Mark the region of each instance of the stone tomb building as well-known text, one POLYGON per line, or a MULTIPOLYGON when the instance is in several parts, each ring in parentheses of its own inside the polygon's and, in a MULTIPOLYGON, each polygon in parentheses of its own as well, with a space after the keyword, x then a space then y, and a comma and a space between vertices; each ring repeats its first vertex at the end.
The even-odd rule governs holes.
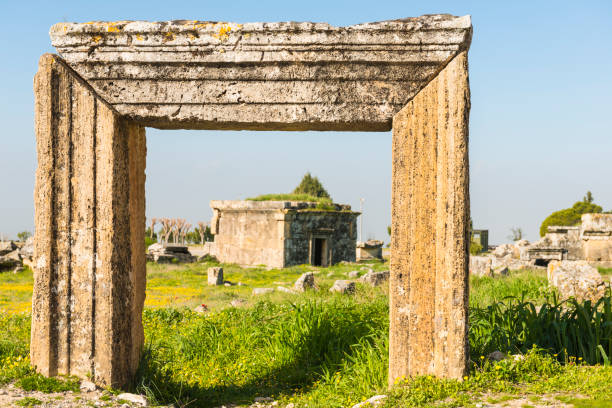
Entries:
POLYGON ((467 56, 473 31, 470 16, 429 15, 420 17, 337 27, 324 23, 234 23, 195 21, 148 22, 140 21, 58 23, 50 29, 51 40, 59 55, 42 55, 34 82, 37 159, 35 198, 34 287, 32 304, 31 363, 43 375, 67 374, 90 378, 99 385, 126 386, 137 369, 144 340, 142 320, 146 280, 144 237, 145 207, 146 126, 162 129, 392 131, 391 222, 389 384, 404 376, 431 375, 461 379, 468 369, 468 292, 469 190, 468 133, 470 99, 467 56))
POLYGON ((302 264, 309 264, 317 266, 327 266, 343 261, 355 262, 356 245, 356 218, 360 213, 351 211, 351 206, 345 205, 333 204, 333 210, 317 208, 316 203, 304 202, 270 201, 210 201, 213 214, 211 230, 215 237, 211 252, 222 262, 246 265, 264 265, 278 268, 302 264))

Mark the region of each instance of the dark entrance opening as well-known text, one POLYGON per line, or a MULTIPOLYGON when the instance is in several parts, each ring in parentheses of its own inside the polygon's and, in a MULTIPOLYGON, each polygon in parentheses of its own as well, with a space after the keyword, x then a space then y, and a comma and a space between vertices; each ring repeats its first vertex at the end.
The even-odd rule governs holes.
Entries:
POLYGON ((327 253, 327 239, 323 238, 314 238, 314 249, 313 266, 327 266, 326 251, 327 253))
POLYGON ((539 258, 535 260, 535 264, 536 266, 540 266, 547 267, 550 261, 550 259, 541 259, 539 258))

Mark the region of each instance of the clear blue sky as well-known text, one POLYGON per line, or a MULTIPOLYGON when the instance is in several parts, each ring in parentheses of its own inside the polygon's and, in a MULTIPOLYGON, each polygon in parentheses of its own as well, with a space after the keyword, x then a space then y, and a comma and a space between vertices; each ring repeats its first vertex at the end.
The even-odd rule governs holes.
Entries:
MULTIPOLYGON (((344 25, 436 13, 471 14, 475 32, 469 57, 472 104, 470 129, 471 207, 475 228, 489 228, 492 243, 503 243, 512 227, 522 227, 530 240, 537 238, 539 224, 550 211, 570 206, 590 189, 603 209, 612 209, 612 4, 608 1, 376 1, 187 1, 20 1, 0 0, 0 50, 3 58, 0 67, 0 232, 14 237, 19 230, 33 230, 33 188, 36 163, 34 130, 32 81, 40 54, 53 51, 48 35, 49 26, 57 22, 194 19, 242 22, 255 21, 318 21, 344 25)), ((390 223, 390 133, 161 131, 148 129, 147 184, 147 216, 185 217, 193 223, 211 218, 208 202, 212 199, 237 199, 268 192, 289 192, 307 170, 320 177, 336 201, 359 207, 359 197, 365 198, 364 236, 387 240, 386 226, 390 223)))

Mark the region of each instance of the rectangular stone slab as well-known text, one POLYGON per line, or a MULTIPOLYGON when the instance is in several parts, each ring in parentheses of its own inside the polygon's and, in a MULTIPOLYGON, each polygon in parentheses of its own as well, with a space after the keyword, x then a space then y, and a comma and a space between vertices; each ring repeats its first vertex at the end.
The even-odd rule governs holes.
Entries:
POLYGON ((422 17, 338 27, 323 23, 233 23, 194 21, 149 22, 137 21, 76 23, 58 23, 50 31, 52 43, 70 66, 89 82, 96 92, 122 115, 143 125, 161 128, 224 129, 386 131, 390 129, 393 116, 456 55, 469 47, 472 32, 470 16, 431 15, 422 17))
POLYGON ((397 378, 424 375, 431 375, 461 379, 467 370, 468 356, 468 254, 469 200, 468 143, 469 91, 466 51, 454 59, 393 118, 392 218, 390 280, 390 337, 389 384, 393 385, 397 378))
POLYGON ((43 55, 35 79, 35 121, 38 161, 35 192, 35 267, 32 306, 31 361, 38 371, 48 376, 63 374, 90 377, 98 384, 112 386, 125 386, 137 368, 144 337, 141 319, 145 293, 145 268, 144 245, 145 213, 144 194, 146 146, 144 128, 123 118, 110 106, 100 99, 90 87, 56 56, 43 55))

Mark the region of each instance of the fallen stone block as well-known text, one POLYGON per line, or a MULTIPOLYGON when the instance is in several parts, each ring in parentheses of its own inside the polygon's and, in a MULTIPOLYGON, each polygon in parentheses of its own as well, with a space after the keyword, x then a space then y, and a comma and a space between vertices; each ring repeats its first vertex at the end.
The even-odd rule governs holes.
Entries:
POLYGON ((381 272, 369 272, 363 276, 359 279, 362 283, 367 284, 374 287, 381 285, 389 280, 390 272, 388 271, 383 271, 381 272))
POLYGON ((245 300, 241 299, 235 299, 230 302, 230 305, 234 307, 238 307, 242 306, 247 303, 245 300))
POLYGON ((127 401, 131 403, 137 404, 141 406, 148 406, 147 398, 141 395, 128 393, 122 393, 116 396, 118 400, 123 400, 127 401))
POLYGON ((294 290, 301 292, 310 289, 316 289, 314 273, 308 272, 301 275, 297 280, 294 285, 294 290))
POLYGON ((479 276, 479 277, 490 276, 492 275, 492 260, 490 257, 482 256, 469 256, 469 271, 470 275, 479 276))
POLYGON ((252 292, 253 295, 262 295, 269 294, 274 292, 274 288, 254 288, 252 292))
POLYGON ((383 404, 385 399, 388 397, 385 395, 377 395, 367 399, 367 400, 354 405, 352 408, 358 408, 375 407, 383 404))
POLYGON ((335 292, 345 294, 351 294, 355 292, 355 288, 356 288, 355 282, 347 280, 336 280, 333 285, 330 289, 330 292, 335 292))
POLYGON ((551 261, 548 265, 547 272, 547 276, 549 284, 558 290, 562 299, 573 298, 580 302, 585 300, 589 300, 593 303, 597 302, 601 297, 605 296, 606 286, 601 275, 598 270, 585 261, 551 261))
POLYGON ((278 291, 291 294, 296 294, 299 292, 295 292, 297 291, 281 286, 279 286, 275 289, 278 291))
POLYGON ((209 267, 207 273, 207 281, 209 286, 219 286, 224 284, 223 268, 221 267, 209 267))

